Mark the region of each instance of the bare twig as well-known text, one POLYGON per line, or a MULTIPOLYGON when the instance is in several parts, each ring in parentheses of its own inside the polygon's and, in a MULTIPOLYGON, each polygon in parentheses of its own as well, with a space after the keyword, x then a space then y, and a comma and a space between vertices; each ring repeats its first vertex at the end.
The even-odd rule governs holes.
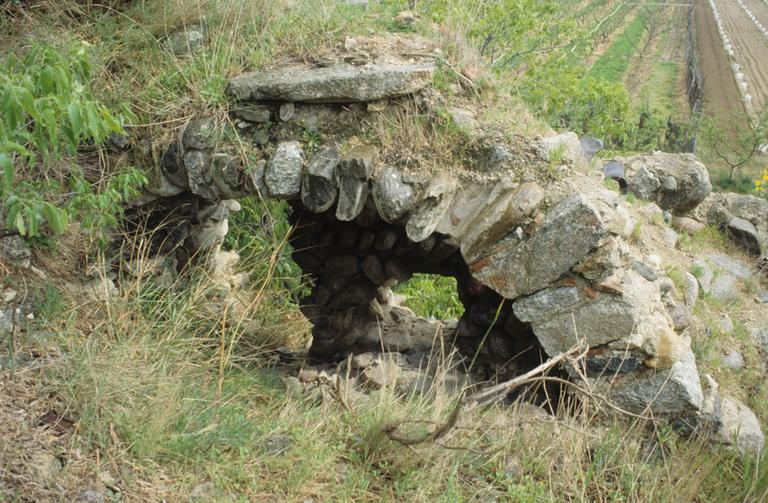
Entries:
POLYGON ((457 402, 450 414, 446 422, 436 428, 432 431, 419 436, 411 437, 399 434, 397 431, 401 423, 400 421, 390 423, 382 429, 389 439, 406 446, 410 446, 440 439, 448 433, 457 423, 463 406, 463 395, 457 402))
POLYGON ((456 426, 462 411, 466 408, 471 409, 504 396, 515 388, 532 381, 534 376, 546 372, 561 362, 578 354, 583 356, 584 352, 581 346, 574 346, 573 348, 550 359, 526 373, 517 377, 489 388, 471 396, 466 396, 462 393, 446 421, 430 432, 417 436, 411 437, 398 433, 399 427, 405 423, 414 421, 398 421, 390 423, 381 430, 390 439, 403 445, 410 446, 440 439, 456 426))
POLYGON ((540 365, 529 371, 517 377, 486 389, 472 396, 473 401, 478 405, 485 403, 501 396, 504 396, 515 388, 531 380, 532 377, 545 372, 549 370, 561 362, 577 354, 583 353, 581 346, 575 346, 568 351, 549 359, 540 365))

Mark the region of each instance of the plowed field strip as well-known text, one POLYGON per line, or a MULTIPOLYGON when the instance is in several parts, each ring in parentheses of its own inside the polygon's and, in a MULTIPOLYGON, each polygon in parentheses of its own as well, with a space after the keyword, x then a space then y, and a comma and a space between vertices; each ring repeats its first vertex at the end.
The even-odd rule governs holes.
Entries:
MULTIPOLYGON (((704 81, 704 98, 706 114, 714 116, 718 116, 728 119, 721 122, 725 128, 734 131, 737 125, 732 119, 735 113, 740 113, 744 111, 740 96, 733 77, 728 59, 723 49, 712 12, 708 0, 695 0, 695 11, 696 23, 699 39, 699 51, 701 62, 701 68, 704 81)), ((739 121, 738 126, 743 125, 739 121)))
POLYGON ((720 0, 717 4, 722 16, 725 29, 733 44, 737 59, 741 65, 749 87, 749 92, 752 96, 755 108, 759 110, 768 103, 768 42, 752 21, 735 1, 724 1, 720 0))
POLYGON ((766 27, 768 27, 768 5, 761 0, 741 0, 752 12, 762 24, 766 27))

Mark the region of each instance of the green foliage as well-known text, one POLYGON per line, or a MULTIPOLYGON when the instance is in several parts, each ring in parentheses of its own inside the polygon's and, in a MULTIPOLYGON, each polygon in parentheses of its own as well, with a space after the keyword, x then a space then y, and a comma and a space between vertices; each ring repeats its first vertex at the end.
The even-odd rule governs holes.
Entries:
POLYGON ((263 268, 267 266, 271 254, 278 250, 277 262, 275 268, 274 287, 282 289, 287 288, 294 299, 310 294, 303 273, 297 264, 291 259, 292 247, 286 242, 292 228, 286 217, 289 207, 284 201, 262 200, 256 197, 241 199, 241 211, 231 215, 229 222, 230 229, 224 241, 225 248, 238 251, 244 263, 263 268))
POLYGON ((424 274, 416 274, 407 282, 396 286, 394 291, 406 297, 405 305, 418 315, 442 320, 449 319, 457 319, 464 313, 464 308, 458 297, 456 278, 424 274))
POLYGON ((82 43, 62 50, 43 44, 33 45, 21 58, 11 51, 0 64, 0 157, 2 176, 0 183, 0 197, 3 201, 6 225, 24 236, 39 236, 45 224, 56 234, 65 231, 75 209, 84 219, 84 226, 95 234, 101 234, 103 227, 115 224, 114 216, 124 200, 135 195, 146 179, 134 170, 129 170, 108 181, 104 189, 97 193, 76 169, 70 174, 75 196, 71 201, 62 201, 67 191, 63 183, 53 176, 52 167, 65 154, 74 155, 82 144, 100 144, 112 133, 121 133, 125 114, 114 114, 97 100, 90 90, 91 70, 86 44, 82 43))
POLYGON ((561 42, 564 37, 571 37, 576 27, 567 17, 558 16, 558 2, 551 0, 507 0, 496 2, 490 2, 483 0, 472 0, 457 2, 450 0, 429 0, 419 4, 420 8, 436 21, 443 22, 460 20, 467 31, 467 34, 480 49, 482 54, 490 58, 492 65, 502 67, 516 66, 526 60, 540 48, 561 42))
POLYGON ((100 188, 95 187, 83 177, 75 175, 71 179, 71 183, 74 194, 68 207, 77 214, 81 225, 89 234, 92 239, 102 248, 107 244, 107 230, 115 227, 118 223, 118 217, 122 216, 124 203, 140 194, 140 188, 149 183, 143 172, 134 168, 129 168, 115 174, 100 188))

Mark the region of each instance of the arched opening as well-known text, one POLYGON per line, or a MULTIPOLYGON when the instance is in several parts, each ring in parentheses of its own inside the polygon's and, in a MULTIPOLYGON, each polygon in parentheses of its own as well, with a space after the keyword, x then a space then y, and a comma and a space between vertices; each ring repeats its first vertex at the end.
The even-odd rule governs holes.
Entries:
POLYGON ((490 379, 502 368, 505 376, 523 372, 539 364, 545 356, 529 325, 520 321, 513 312, 511 303, 473 278, 454 239, 435 232, 421 242, 410 241, 402 225, 387 223, 379 215, 370 197, 359 215, 350 222, 338 221, 334 207, 320 214, 307 211, 299 201, 293 202, 289 220, 294 229, 290 242, 293 248, 292 258, 311 279, 311 293, 300 300, 301 309, 312 325, 311 357, 320 360, 339 360, 350 354, 377 350, 408 351, 434 342, 435 326, 439 321, 416 316, 393 290, 417 275, 425 274, 455 279, 458 310, 456 323, 446 323, 443 332, 446 342, 455 346, 474 369, 480 369, 490 379))

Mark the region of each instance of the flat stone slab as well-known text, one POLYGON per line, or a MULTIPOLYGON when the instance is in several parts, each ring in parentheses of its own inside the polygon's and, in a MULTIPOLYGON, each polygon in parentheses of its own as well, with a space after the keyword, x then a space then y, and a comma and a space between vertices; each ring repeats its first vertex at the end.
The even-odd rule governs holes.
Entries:
POLYGON ((301 67, 284 69, 268 72, 256 72, 240 75, 230 80, 226 89, 227 94, 241 101, 273 101, 327 103, 367 102, 415 93, 430 84, 435 68, 434 64, 402 65, 368 65, 360 67, 343 64, 323 68, 301 67))

